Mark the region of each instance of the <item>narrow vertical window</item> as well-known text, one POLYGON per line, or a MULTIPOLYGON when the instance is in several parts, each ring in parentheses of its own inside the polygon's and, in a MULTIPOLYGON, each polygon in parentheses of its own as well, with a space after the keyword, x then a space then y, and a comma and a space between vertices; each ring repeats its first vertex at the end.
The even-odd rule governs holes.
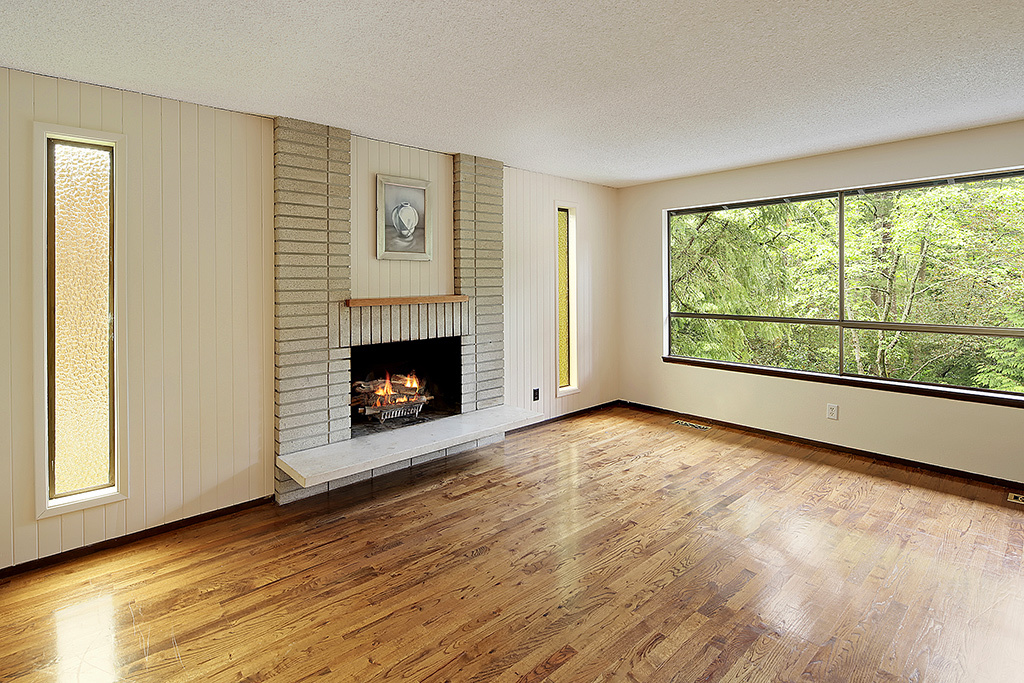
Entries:
POLYGON ((557 319, 558 361, 558 396, 577 389, 577 349, 575 339, 576 332, 575 317, 575 266, 574 259, 575 237, 575 213, 573 209, 559 206, 557 210, 557 319))
POLYGON ((569 315, 570 300, 569 295, 569 210, 564 208, 558 208, 558 368, 558 385, 560 389, 571 386, 570 370, 569 315))
POLYGON ((47 367, 48 385, 47 416, 48 432, 48 498, 52 500, 113 487, 115 479, 113 355, 114 351, 113 248, 114 190, 114 147, 52 138, 47 140, 47 367))

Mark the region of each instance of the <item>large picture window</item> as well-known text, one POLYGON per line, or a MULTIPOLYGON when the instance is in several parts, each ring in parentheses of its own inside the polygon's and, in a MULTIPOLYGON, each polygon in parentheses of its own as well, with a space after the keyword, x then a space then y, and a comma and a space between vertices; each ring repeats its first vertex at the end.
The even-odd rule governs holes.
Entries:
POLYGON ((668 253, 669 355, 667 359, 752 371, 771 369, 781 374, 822 381, 863 380, 861 384, 905 391, 926 388, 943 395, 984 395, 1016 402, 1024 392, 1024 177, 1019 173, 1002 173, 738 204, 668 211, 668 253))

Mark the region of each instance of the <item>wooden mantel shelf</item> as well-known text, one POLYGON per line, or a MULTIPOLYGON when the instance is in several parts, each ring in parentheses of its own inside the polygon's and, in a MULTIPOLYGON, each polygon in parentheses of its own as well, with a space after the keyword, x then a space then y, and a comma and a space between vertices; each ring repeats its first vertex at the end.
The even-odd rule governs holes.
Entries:
POLYGON ((351 307, 405 305, 462 302, 469 301, 469 295, 433 295, 429 296, 398 297, 349 299, 345 300, 345 306, 351 307))

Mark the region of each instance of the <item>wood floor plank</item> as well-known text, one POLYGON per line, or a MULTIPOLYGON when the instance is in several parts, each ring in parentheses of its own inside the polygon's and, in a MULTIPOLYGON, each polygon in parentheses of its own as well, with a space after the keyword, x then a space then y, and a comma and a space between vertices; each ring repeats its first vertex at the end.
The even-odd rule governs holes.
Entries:
POLYGON ((546 681, 949 681, 1012 680, 1024 666, 1024 511, 1005 504, 1005 491, 996 486, 717 426, 703 432, 675 424, 665 413, 615 406, 519 431, 504 442, 283 507, 262 506, 0 581, 0 681, 52 680, 88 672, 94 678, 145 681, 298 681, 312 679, 374 681, 546 681))

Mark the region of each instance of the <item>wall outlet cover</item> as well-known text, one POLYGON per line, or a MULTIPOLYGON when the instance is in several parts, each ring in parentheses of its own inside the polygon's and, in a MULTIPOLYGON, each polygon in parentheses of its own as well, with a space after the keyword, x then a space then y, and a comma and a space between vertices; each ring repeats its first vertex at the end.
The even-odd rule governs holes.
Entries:
POLYGON ((836 404, 827 404, 827 410, 826 415, 827 419, 835 420, 839 420, 839 406, 836 404))
POLYGON ((540 392, 539 388, 534 388, 533 391, 533 401, 538 401, 540 398, 539 392, 540 392))

